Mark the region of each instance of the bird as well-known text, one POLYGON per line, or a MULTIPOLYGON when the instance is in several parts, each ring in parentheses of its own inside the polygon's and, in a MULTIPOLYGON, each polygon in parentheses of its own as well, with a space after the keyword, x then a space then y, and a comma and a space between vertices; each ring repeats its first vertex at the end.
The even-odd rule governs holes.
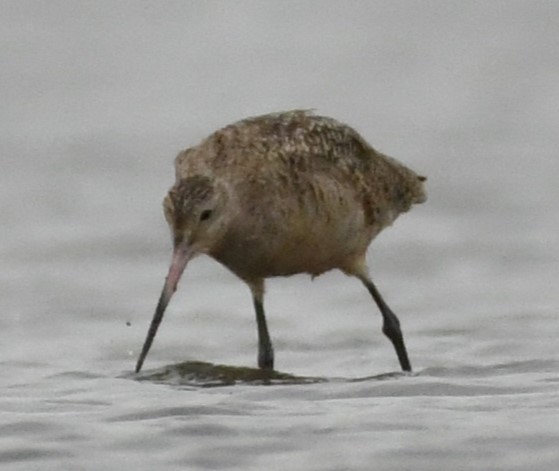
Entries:
POLYGON ((180 152, 175 159, 175 182, 163 200, 164 214, 172 235, 173 251, 169 270, 135 369, 139 373, 149 351, 168 304, 189 261, 197 255, 205 254, 217 261, 246 283, 250 289, 255 313, 258 339, 258 368, 272 371, 274 367, 274 351, 264 311, 265 279, 305 273, 314 277, 335 269, 360 280, 372 297, 383 318, 382 331, 393 344, 401 368, 405 373, 412 370, 398 318, 384 300, 371 278, 366 259, 367 250, 373 239, 402 213, 426 200, 425 177, 416 173, 398 161, 376 150, 353 128, 331 117, 317 115, 313 110, 291 110, 246 118, 217 130, 195 146, 180 152))

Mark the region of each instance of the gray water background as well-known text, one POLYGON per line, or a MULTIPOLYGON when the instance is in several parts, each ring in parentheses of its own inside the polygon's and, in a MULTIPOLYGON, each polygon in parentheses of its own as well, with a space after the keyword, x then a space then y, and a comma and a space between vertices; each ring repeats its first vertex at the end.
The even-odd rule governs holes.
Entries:
MULTIPOLYGON (((215 2, 141 2, 7 1, 0 3, 0 277, 0 468, 8 470, 192 469, 391 470, 555 469, 559 461, 558 258, 559 3, 553 1, 215 2), (173 180, 172 160, 179 150, 194 144, 216 128, 246 116, 292 108, 313 108, 353 125, 376 147, 428 176, 429 201, 405 215, 376 239, 368 255, 374 279, 402 322, 415 376, 399 376, 394 351, 380 331, 380 315, 359 282, 333 272, 312 281, 305 276, 269 280, 266 302, 279 371, 331 379, 326 383, 261 386, 240 384, 210 389, 186 385, 176 378, 161 382, 136 381, 131 373, 167 270, 171 244, 161 210, 161 200, 173 180)), ((256 330, 248 288, 215 262, 200 257, 189 265, 145 366, 148 371, 188 360, 240 366, 255 366, 256 330)))

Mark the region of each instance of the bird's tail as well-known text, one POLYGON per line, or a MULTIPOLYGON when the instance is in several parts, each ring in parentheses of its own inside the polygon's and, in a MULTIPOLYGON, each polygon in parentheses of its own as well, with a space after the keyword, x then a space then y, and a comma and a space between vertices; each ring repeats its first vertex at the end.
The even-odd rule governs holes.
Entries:
POLYGON ((412 204, 419 204, 424 203, 427 199, 427 195, 424 183, 427 179, 425 176, 416 175, 417 178, 413 189, 412 204))
POLYGON ((409 168, 393 158, 386 155, 378 153, 389 166, 396 176, 397 185, 396 183, 397 190, 395 193, 396 199, 401 205, 403 211, 407 211, 412 204, 421 204, 427 200, 424 182, 428 179, 424 176, 419 175, 409 168))

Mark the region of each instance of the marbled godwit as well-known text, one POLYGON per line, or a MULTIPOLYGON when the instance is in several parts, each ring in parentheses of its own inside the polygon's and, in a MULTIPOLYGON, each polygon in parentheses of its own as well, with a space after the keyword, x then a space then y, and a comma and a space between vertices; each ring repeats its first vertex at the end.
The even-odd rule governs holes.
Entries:
POLYGON ((370 292, 383 317, 383 333, 393 342, 402 370, 412 371, 398 318, 386 304, 370 277, 366 262, 366 250, 375 236, 415 203, 423 203, 426 198, 422 183, 426 180, 395 160, 376 151, 352 128, 333 119, 314 115, 306 111, 290 111, 245 119, 215 132, 197 146, 181 152, 175 160, 176 181, 164 200, 164 212, 173 237, 174 249, 170 268, 135 371, 140 371, 167 306, 189 260, 201 253, 207 254, 224 265, 248 284, 252 293, 258 332, 258 364, 260 368, 273 369, 274 355, 263 308, 264 280, 269 277, 308 273, 314 277, 335 268, 358 278, 370 292))

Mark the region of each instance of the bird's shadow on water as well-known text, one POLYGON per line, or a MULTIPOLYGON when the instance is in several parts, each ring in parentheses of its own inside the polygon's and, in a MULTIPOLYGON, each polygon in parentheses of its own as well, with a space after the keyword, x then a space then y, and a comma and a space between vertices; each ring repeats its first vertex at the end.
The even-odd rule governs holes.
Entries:
POLYGON ((139 381, 143 381, 188 387, 203 388, 218 387, 238 385, 250 385, 254 386, 265 385, 304 385, 320 383, 378 381, 393 379, 410 375, 406 373, 394 372, 359 378, 333 378, 313 376, 298 376, 274 370, 264 370, 256 368, 212 364, 207 362, 191 361, 168 365, 136 374, 130 373, 124 376, 139 381))

